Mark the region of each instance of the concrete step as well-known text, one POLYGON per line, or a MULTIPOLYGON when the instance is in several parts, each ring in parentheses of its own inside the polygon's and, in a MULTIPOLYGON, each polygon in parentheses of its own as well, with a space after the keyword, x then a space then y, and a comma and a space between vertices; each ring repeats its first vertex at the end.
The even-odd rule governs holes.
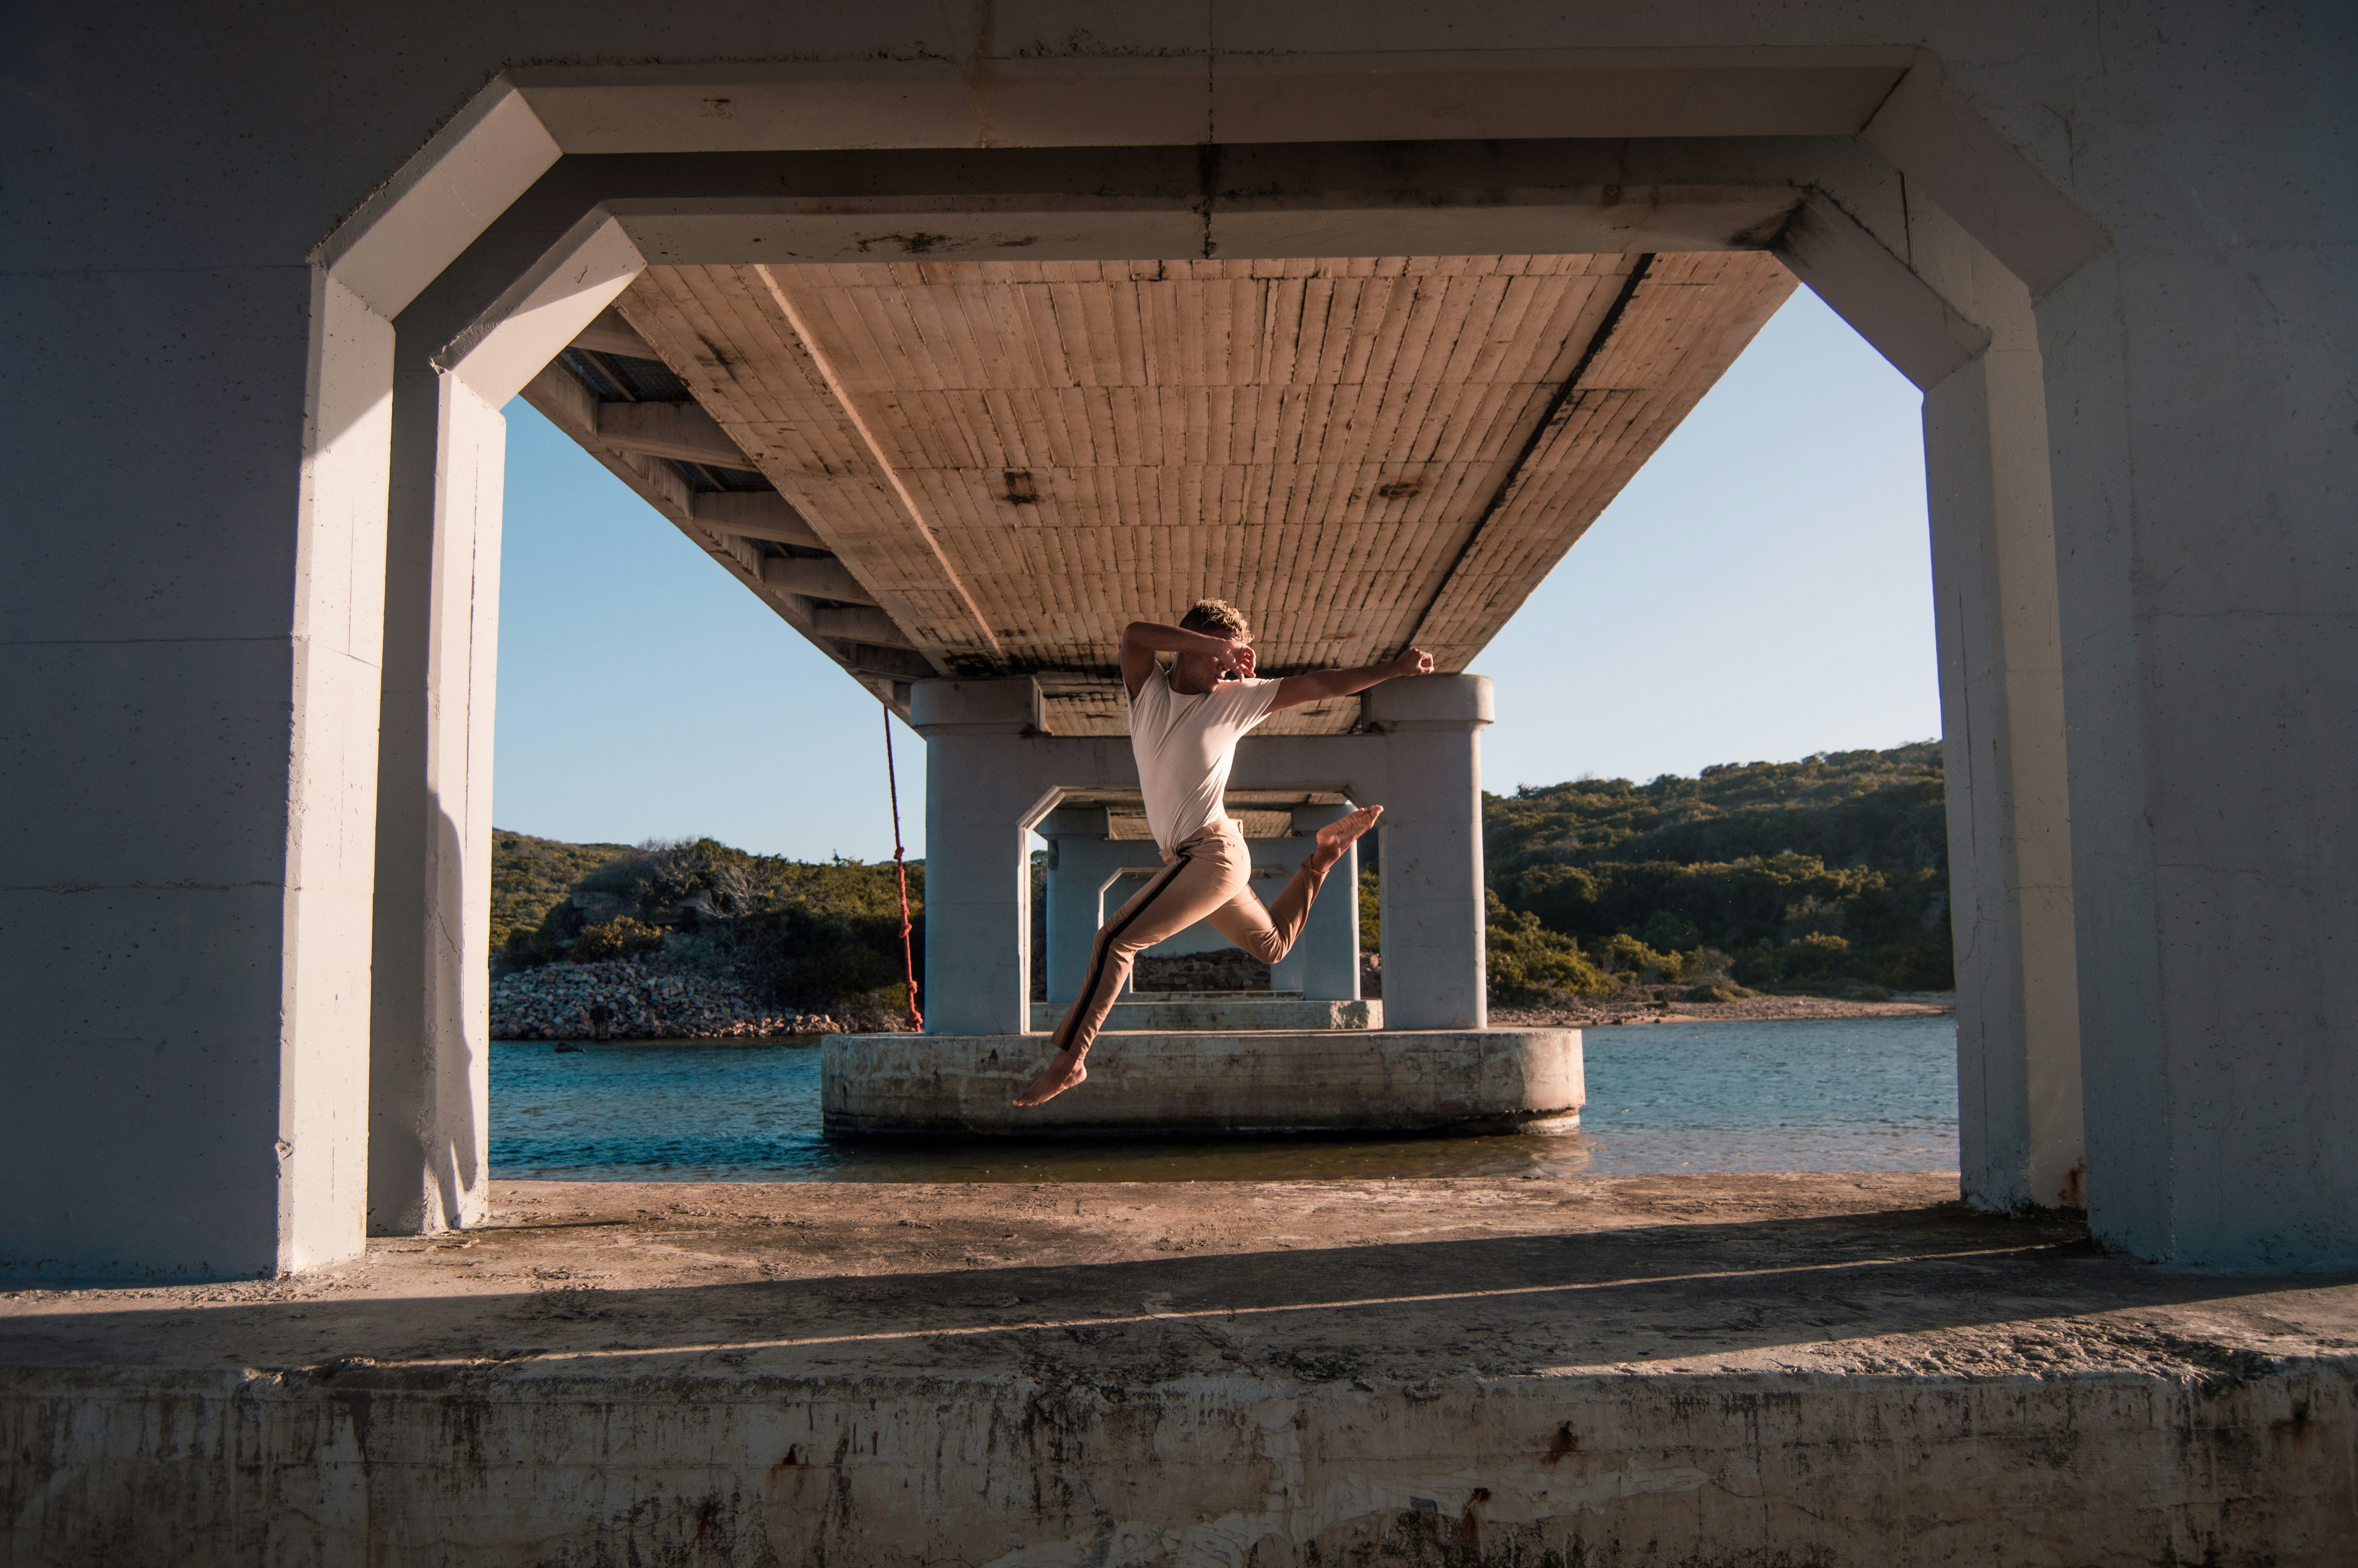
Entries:
MULTIPOLYGON (((1356 1030, 1380 1029, 1384 1019, 1380 1000, 1306 1000, 1297 991, 1281 992, 1141 992, 1115 1005, 1105 1027, 1108 1032, 1270 1031, 1356 1030)), ((1065 1003, 1032 1002, 1031 1028, 1043 1031, 1053 1030, 1065 1011, 1065 1003)))

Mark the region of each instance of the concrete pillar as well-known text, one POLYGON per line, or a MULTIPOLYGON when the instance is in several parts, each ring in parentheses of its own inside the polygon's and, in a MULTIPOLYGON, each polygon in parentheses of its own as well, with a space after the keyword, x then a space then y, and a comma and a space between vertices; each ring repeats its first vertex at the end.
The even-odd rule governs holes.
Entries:
POLYGON ((911 699, 911 724, 927 741, 925 1015, 928 1033, 963 1034, 1022 1033, 1028 1021, 1029 951, 1027 819, 1038 813, 1044 794, 1023 753, 1025 740, 1042 730, 1042 698, 1035 681, 1023 677, 1009 680, 946 680, 916 682, 911 699))
POLYGON ((2350 247, 2308 249, 2272 232, 2218 252, 2190 244, 2099 257, 2039 301, 2037 313, 2050 425, 2067 711, 2090 1220, 2099 1238, 2143 1258, 2229 1269, 2348 1269, 2358 1263, 2358 576, 2348 499, 2358 492, 2358 446, 2349 436, 2348 371, 2358 356, 2347 291, 2350 247))
MULTIPOLYGON (((1294 952, 1301 957, 1299 988, 1309 1000, 1357 1000, 1360 996, 1357 852, 1356 843, 1329 872, 1294 952)), ((1347 806, 1297 807, 1293 814, 1293 828, 1305 855, 1316 830, 1347 814, 1353 807, 1347 806)))
MULTIPOLYGON (((1787 265, 1922 391, 1947 790, 1952 929, 1957 964, 1962 1192, 1971 1203, 2005 1212, 2082 1203, 2083 1162, 2066 755, 2050 478, 2039 349, 2028 287, 1948 213, 1901 180, 1883 196, 1859 189, 1809 201, 1777 245, 1787 265), (1853 212, 1879 213, 1887 232, 1878 238, 1853 212)), ((1912 136, 1909 156, 1934 156, 1921 144, 1957 135, 1955 130, 1912 136)))
POLYGON ((390 503, 382 568, 386 587, 377 790, 384 806, 376 836, 368 1167, 368 1226, 378 1234, 412 1234, 469 1225, 482 1216, 488 1180, 488 939, 498 590, 505 427, 500 409, 624 288, 645 263, 615 222, 581 225, 485 309, 464 269, 430 286, 397 317, 390 503))
POLYGON ((1957 967, 1962 1189, 1969 1203, 2001 1211, 2084 1205, 2085 1171, 2069 799, 2051 482, 2042 371, 2028 296, 2020 284, 1984 264, 1968 290, 1994 339, 1987 351, 1927 391, 1923 411, 1944 733, 1953 934, 1957 967))
POLYGON ((1108 841, 1108 814, 1103 807, 1065 807, 1050 813, 1035 829, 1047 840, 1045 990, 1048 1003, 1067 1005, 1077 992, 1092 954, 1095 932, 1101 923, 1101 885, 1108 872, 1100 868, 1095 848, 1108 841))
POLYGON ((396 378, 392 492, 385 566, 386 608, 379 759, 371 1063, 368 1225, 373 1235, 421 1234, 464 1227, 482 1217, 488 1184, 488 949, 492 780, 504 418, 462 381, 425 361, 430 346, 406 359, 396 378))
POLYGON ((50 178, 79 260, 14 275, 0 332, 14 362, 44 366, 39 390, 12 399, 6 424, 18 453, 0 600, 9 674, 0 684, 0 932, 6 1095, 0 1109, 0 1177, 11 1196, 0 1229, 0 1271, 83 1278, 264 1277, 354 1256, 362 1247, 370 881, 392 329, 351 291, 263 245, 238 197, 239 222, 160 255, 149 201, 178 168, 161 150, 71 177, 23 168, 19 200, 50 178), (72 179, 103 184, 123 200, 92 207, 72 179))
POLYGON ((1380 855, 1385 1021, 1390 1030, 1477 1029, 1487 1026, 1485 921, 1478 733, 1495 716, 1491 684, 1486 676, 1455 674, 1391 682, 1373 689, 1362 700, 1366 723, 1381 733, 1390 754, 1380 855))

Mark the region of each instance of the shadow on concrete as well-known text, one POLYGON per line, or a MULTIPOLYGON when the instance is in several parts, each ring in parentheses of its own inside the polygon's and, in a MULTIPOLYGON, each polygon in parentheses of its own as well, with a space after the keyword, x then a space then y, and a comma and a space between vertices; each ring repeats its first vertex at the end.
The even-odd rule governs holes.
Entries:
MULTIPOLYGON (((773 1373, 851 1367, 1004 1373, 1079 1357, 1106 1377, 1166 1379, 1204 1364, 1249 1362, 1309 1381, 1473 1371, 1493 1376, 1628 1362, 1696 1367, 1781 1346, 1804 1354, 1813 1344, 2195 1306, 2225 1324, 2248 1298, 2275 1297, 2267 1321, 2288 1329, 2286 1301, 2348 1302, 2321 1291, 2358 1276, 2223 1280, 2169 1273, 2100 1255, 2072 1223, 1989 1218, 1952 1205, 1801 1218, 1632 1225, 1524 1234, 1140 1257, 1155 1238, 1122 1235, 1129 1256, 1027 1262, 1001 1254, 1081 1249, 1104 1240, 966 1204, 933 1220, 728 1218, 707 1224, 672 1215, 495 1228, 401 1254, 376 1253, 362 1277, 312 1282, 297 1300, 252 1300, 249 1287, 144 1293, 185 1299, 136 1305, 120 1291, 21 1293, 0 1323, 0 1367, 242 1365, 328 1377, 362 1362, 425 1373, 552 1360, 600 1371, 758 1368, 773 1373)), ((2152 1348, 2124 1329, 2106 1328, 2132 1364, 2152 1348)))

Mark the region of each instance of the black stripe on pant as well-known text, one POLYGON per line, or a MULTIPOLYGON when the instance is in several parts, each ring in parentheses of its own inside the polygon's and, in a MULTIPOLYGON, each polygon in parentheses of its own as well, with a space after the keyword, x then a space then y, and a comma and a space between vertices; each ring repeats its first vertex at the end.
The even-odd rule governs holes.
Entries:
MULTIPOLYGON (((1190 856, 1182 849, 1175 859, 1147 889, 1144 895, 1112 925, 1099 930, 1086 983, 1076 996, 1068 1017, 1076 1027, 1086 1013, 1103 978, 1104 965, 1117 937, 1144 914, 1189 862, 1190 856)), ((1069 1038, 1057 1045, 1060 1051, 1071 1049, 1069 1038)))

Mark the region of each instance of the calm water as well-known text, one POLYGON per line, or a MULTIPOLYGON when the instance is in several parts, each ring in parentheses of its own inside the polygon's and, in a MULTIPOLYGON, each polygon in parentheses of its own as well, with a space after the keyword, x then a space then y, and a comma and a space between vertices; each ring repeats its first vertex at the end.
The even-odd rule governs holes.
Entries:
POLYGON ((1930 1018, 1591 1028, 1585 1035, 1588 1100, 1579 1134, 1372 1140, 1293 1137, 1219 1140, 861 1141, 826 1139, 818 1122, 818 1047, 812 1044, 597 1044, 561 1054, 547 1042, 494 1044, 492 1061, 492 1162, 498 1176, 633 1180, 1109 1181, 1601 1173, 1782 1170, 1949 1170, 1957 1167, 1954 1020, 1930 1018))

